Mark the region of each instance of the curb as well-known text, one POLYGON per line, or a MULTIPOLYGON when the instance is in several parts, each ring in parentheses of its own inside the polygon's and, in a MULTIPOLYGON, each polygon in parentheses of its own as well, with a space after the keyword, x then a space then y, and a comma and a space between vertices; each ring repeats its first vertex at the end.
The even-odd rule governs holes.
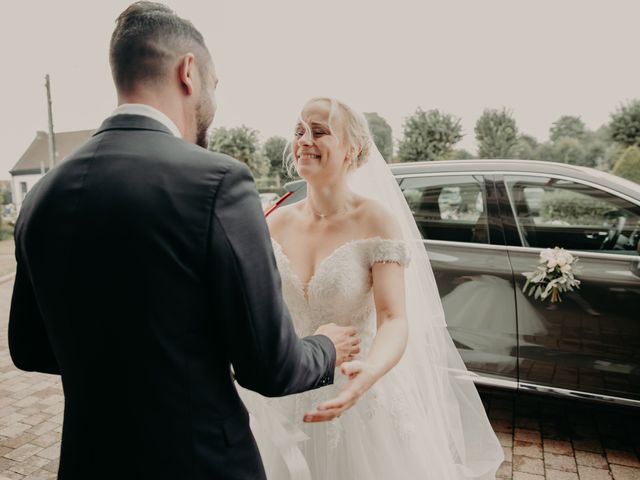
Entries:
POLYGON ((0 284, 1 284, 5 283, 14 279, 16 275, 16 272, 15 272, 2 276, 0 276, 0 284))

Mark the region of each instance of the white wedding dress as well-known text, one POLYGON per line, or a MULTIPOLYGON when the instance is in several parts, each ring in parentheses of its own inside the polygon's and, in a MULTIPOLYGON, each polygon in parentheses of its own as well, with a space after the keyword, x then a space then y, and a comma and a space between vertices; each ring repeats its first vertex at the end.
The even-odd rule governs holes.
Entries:
MULTIPOLYGON (((439 405, 421 391, 416 376, 423 375, 406 357, 367 391, 353 407, 331 422, 304 424, 302 416, 323 401, 336 397, 346 378, 336 369, 335 384, 307 392, 282 398, 266 398, 238 386, 240 393, 251 415, 251 424, 270 480, 306 479, 321 480, 415 480, 419 479, 454 480, 471 478, 487 480, 495 478, 495 471, 502 460, 502 451, 497 443, 489 445, 482 435, 470 439, 468 450, 488 452, 486 458, 474 456, 472 470, 466 460, 454 461, 460 454, 451 455, 456 438, 445 438, 439 426, 457 405, 439 405)), ((273 241, 275 256, 282 280, 283 296, 292 316, 296 331, 301 336, 312 335, 320 325, 330 322, 357 327, 362 343, 360 358, 365 359, 376 332, 376 321, 372 290, 371 266, 376 262, 396 262, 405 266, 410 262, 409 251, 404 241, 382 239, 377 237, 349 242, 339 247, 323 260, 307 286, 303 284, 290 267, 288 258, 278 243, 273 241)), ((492 433, 486 417, 477 420, 492 433)), ((452 417, 463 416, 456 411, 452 417)))

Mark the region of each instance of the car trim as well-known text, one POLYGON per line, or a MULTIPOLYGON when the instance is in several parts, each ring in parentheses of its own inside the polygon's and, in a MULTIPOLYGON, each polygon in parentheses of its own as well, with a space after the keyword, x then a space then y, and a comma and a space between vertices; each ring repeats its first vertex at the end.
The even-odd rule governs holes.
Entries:
MULTIPOLYGON (((510 251, 540 254, 538 253, 545 249, 536 247, 527 247, 485 244, 481 243, 463 242, 440 240, 422 240, 425 245, 448 246, 467 246, 471 245, 475 248, 480 249, 499 251, 510 251)), ((576 250, 567 250, 576 256, 583 258, 606 259, 616 260, 630 262, 640 262, 640 256, 619 254, 604 253, 576 250)))
POLYGON ((514 380, 509 380, 498 378, 484 376, 484 375, 480 373, 474 372, 479 376, 474 378, 474 383, 479 386, 492 387, 517 391, 518 387, 518 382, 514 380))
POLYGON ((505 245, 498 245, 482 243, 464 242, 441 240, 435 240, 423 239, 423 243, 430 245, 453 246, 467 246, 471 245, 479 249, 505 251, 509 248, 505 245))
MULTIPOLYGON (((609 253, 603 253, 588 251, 568 249, 567 251, 581 258, 604 259, 624 261, 632 263, 635 262, 640 262, 640 256, 636 255, 615 254, 609 253)), ((530 253, 538 253, 544 250, 543 248, 535 247, 506 246, 507 250, 510 251, 530 253)))
POLYGON ((567 389, 546 386, 524 382, 518 382, 514 380, 509 380, 484 376, 480 372, 474 379, 474 383, 478 386, 483 387, 487 387, 547 395, 552 395, 564 398, 578 399, 602 403, 612 404, 624 406, 640 407, 640 400, 636 400, 632 399, 601 394, 591 393, 567 389))
POLYGON ((636 400, 627 398, 613 396, 572 390, 554 387, 550 387, 534 384, 524 382, 520 382, 519 389, 527 392, 531 392, 543 394, 551 394, 566 398, 580 399, 627 406, 640 407, 640 400, 636 400))

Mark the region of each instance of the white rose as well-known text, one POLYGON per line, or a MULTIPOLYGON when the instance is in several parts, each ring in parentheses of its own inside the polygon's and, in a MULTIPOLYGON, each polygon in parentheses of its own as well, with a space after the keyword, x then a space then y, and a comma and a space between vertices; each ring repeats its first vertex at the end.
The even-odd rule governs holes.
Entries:
POLYGON ((555 258, 552 258, 548 260, 547 264, 547 268, 552 269, 556 266, 558 262, 557 261, 555 258))
POLYGON ((561 266, 560 269, 562 273, 569 273, 567 272, 571 271, 571 266, 569 264, 565 264, 561 266))
POLYGON ((540 252, 540 259, 545 262, 547 262, 551 259, 555 257, 555 256, 552 249, 548 248, 540 252))
POLYGON ((567 261, 565 257, 563 256, 559 256, 557 260, 557 264, 561 267, 565 266, 567 263, 567 261))

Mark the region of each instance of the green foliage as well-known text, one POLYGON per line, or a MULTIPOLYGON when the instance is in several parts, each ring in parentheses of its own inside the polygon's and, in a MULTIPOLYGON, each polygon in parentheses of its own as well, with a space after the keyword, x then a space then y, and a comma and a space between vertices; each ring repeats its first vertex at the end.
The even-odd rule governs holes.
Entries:
POLYGON ((536 150, 539 145, 538 141, 534 137, 525 134, 521 134, 518 138, 515 144, 512 148, 509 155, 511 158, 518 159, 536 159, 536 150))
POLYGON ((609 126, 611 137, 614 141, 624 146, 640 146, 640 100, 634 100, 625 105, 621 106, 616 112, 611 115, 612 120, 609 126))
POLYGON ((463 160, 476 158, 471 153, 464 149, 453 149, 446 155, 446 159, 451 160, 463 160))
POLYGON ((560 222, 567 225, 581 225, 598 226, 603 225, 604 214, 612 208, 609 203, 590 197, 576 194, 569 191, 555 190, 545 194, 542 200, 540 211, 540 219, 544 223, 560 222))
POLYGON ((363 113, 369 125, 369 128, 375 144, 380 153, 387 162, 391 160, 393 153, 393 144, 392 129, 386 120, 377 113, 374 112, 370 113, 363 113))
POLYGON ((418 107, 416 112, 405 120, 403 127, 403 138, 399 145, 398 154, 399 161, 431 161, 444 158, 451 152, 452 148, 462 137, 462 129, 460 119, 451 115, 434 110, 424 111, 418 107))
POLYGON ((629 146, 617 161, 612 171, 613 174, 620 176, 640 184, 640 148, 636 146, 629 146))
POLYGON ((252 172, 255 178, 259 178, 267 174, 269 170, 269 163, 266 157, 258 151, 259 140, 258 139, 258 132, 244 125, 240 127, 229 128, 221 127, 214 129, 211 135, 209 143, 209 150, 227 154, 248 165, 252 172))
POLYGON ((561 117, 553 123, 549 133, 551 141, 555 142, 564 137, 579 139, 584 139, 586 135, 586 128, 584 123, 580 117, 566 115, 561 117))
POLYGON ((596 168, 601 168, 604 164, 605 156, 607 151, 608 145, 594 136, 590 137, 588 136, 589 140, 585 142, 585 153, 586 165, 596 168))
POLYGON ((562 137, 552 144, 552 159, 557 162, 575 165, 587 166, 594 167, 595 163, 591 164, 587 158, 586 150, 581 141, 575 138, 567 137, 562 137))
POLYGON ((0 241, 6 240, 12 238, 13 238, 14 231, 15 219, 6 219, 0 216, 0 241))
POLYGON ((262 150, 263 155, 267 158, 270 166, 269 172, 269 176, 276 179, 277 186, 291 179, 288 173, 284 159, 285 159, 285 151, 287 148, 289 143, 285 138, 277 136, 269 138, 264 144, 262 150))
POLYGON ((615 143, 612 143, 607 146, 603 155, 597 162, 596 167, 601 170, 606 171, 611 171, 617 160, 621 157, 625 150, 625 148, 620 145, 615 143))
POLYGON ((594 142, 565 136, 560 138, 554 142, 549 142, 539 145, 537 149, 533 152, 533 158, 540 160, 590 167, 595 167, 605 154, 606 148, 600 141, 594 142))
POLYGON ((554 151, 553 144, 549 142, 546 142, 539 145, 534 151, 534 159, 538 160, 549 161, 554 161, 554 151))
POLYGON ((0 180, 0 194, 2 202, 2 205, 6 205, 12 203, 11 181, 5 180, 0 180))
POLYGON ((516 122, 510 111, 503 108, 502 110, 486 109, 476 123, 475 129, 476 139, 479 145, 478 158, 509 158, 512 150, 517 143, 518 133, 516 122))

